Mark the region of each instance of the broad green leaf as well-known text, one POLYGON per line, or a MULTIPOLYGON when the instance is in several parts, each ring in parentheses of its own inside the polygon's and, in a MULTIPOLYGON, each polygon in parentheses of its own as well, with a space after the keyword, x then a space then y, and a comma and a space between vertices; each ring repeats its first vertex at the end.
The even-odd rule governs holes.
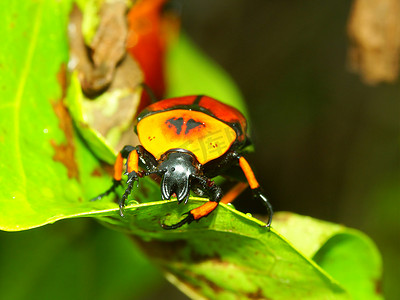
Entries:
POLYGON ((370 239, 362 233, 356 230, 347 228, 344 226, 290 213, 277 213, 274 219, 274 227, 283 235, 298 249, 305 255, 313 260, 346 288, 354 299, 383 299, 379 286, 382 274, 382 261, 379 252, 376 247, 370 239))
POLYGON ((115 207, 111 202, 88 202, 87 200, 96 195, 101 187, 106 188, 109 184, 109 177, 105 175, 99 162, 87 148, 84 142, 75 134, 71 119, 61 100, 65 91, 63 76, 68 57, 68 47, 66 33, 68 15, 71 3, 67 1, 58 2, 41 0, 42 1, 1 1, 0 6, 0 25, 3 41, 0 45, 0 78, 2 78, 0 93, 1 102, 0 107, 0 169, 2 173, 2 187, 0 191, 0 228, 4 230, 21 230, 35 227, 77 214, 94 210, 115 207))
POLYGON ((382 262, 378 251, 370 239, 359 231, 335 224, 289 213, 276 213, 271 233, 260 227, 260 222, 235 210, 231 207, 222 205, 209 217, 182 229, 166 232, 160 227, 160 223, 174 223, 181 219, 183 213, 201 204, 203 200, 193 198, 187 206, 174 207, 175 203, 167 202, 163 204, 159 202, 135 205, 124 220, 116 218, 103 218, 103 221, 113 228, 125 228, 126 232, 134 235, 144 251, 164 269, 170 273, 169 279, 185 292, 197 299, 201 295, 214 299, 232 298, 236 295, 244 299, 253 295, 275 299, 305 298, 310 299, 348 298, 357 299, 383 299, 379 287, 382 271, 382 262), (255 268, 255 266, 269 266, 264 270, 255 268), (277 232, 284 233, 285 238, 277 232), (170 211, 166 210, 168 204, 170 211))
POLYGON ((178 221, 183 213, 204 203, 200 198, 192 198, 187 205, 178 206, 176 201, 167 201, 133 205, 127 210, 125 219, 103 217, 99 216, 101 220, 113 228, 124 228, 127 233, 131 233, 146 253, 169 274, 168 278, 184 291, 195 298, 224 299, 268 298, 273 299, 349 299, 350 297, 343 288, 313 261, 300 253, 282 236, 273 229, 262 227, 263 223, 228 206, 222 205, 208 217, 176 230, 166 231, 159 226, 161 222, 169 224, 178 221))

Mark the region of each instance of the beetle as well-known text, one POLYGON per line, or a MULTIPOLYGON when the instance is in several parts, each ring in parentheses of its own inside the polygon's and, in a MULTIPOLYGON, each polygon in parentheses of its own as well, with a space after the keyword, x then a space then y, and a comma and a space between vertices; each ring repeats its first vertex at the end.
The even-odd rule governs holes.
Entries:
POLYGON ((272 207, 262 191, 258 182, 248 162, 242 155, 243 150, 249 143, 249 139, 246 133, 247 129, 247 123, 245 118, 239 110, 210 97, 202 95, 195 95, 165 99, 154 103, 145 108, 137 117, 137 123, 135 130, 141 144, 135 147, 127 145, 119 152, 114 165, 113 185, 106 191, 94 199, 99 199, 113 192, 121 183, 124 161, 126 159, 127 188, 119 201, 120 215, 124 216, 123 211, 127 197, 131 193, 134 183, 141 177, 155 174, 161 177, 161 195, 163 200, 169 200, 175 193, 178 203, 187 202, 191 191, 200 196, 206 195, 210 199, 206 203, 187 212, 181 221, 172 225, 161 224, 164 229, 175 229, 205 217, 215 210, 223 195, 220 187, 214 183, 211 179, 219 175, 227 173, 234 166, 240 166, 249 184, 254 196, 261 199, 268 210, 268 221, 266 226, 270 228, 273 212, 272 207), (144 170, 139 172, 139 161, 142 165, 144 170))

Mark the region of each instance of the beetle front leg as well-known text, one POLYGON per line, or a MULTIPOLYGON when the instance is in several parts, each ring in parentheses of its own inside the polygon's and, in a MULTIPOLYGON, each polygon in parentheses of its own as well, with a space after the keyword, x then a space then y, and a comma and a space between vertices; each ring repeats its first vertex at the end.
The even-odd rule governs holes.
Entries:
POLYGON ((148 171, 146 172, 145 176, 150 173, 155 172, 157 164, 157 162, 152 155, 145 150, 142 145, 140 145, 133 148, 126 156, 127 161, 126 162, 126 170, 125 175, 128 175, 127 183, 128 185, 123 195, 119 201, 119 206, 121 218, 124 216, 123 211, 125 204, 126 200, 132 191, 133 186, 135 182, 139 181, 139 159, 143 164, 148 171))
POLYGON ((249 184, 254 196, 261 199, 266 207, 268 211, 268 221, 266 227, 270 227, 272 221, 273 211, 272 207, 268 200, 264 194, 258 182, 255 177, 254 173, 246 159, 242 156, 238 156, 239 161, 239 165, 243 171, 249 184))
POLYGON ((126 158, 127 158, 126 165, 126 170, 125 175, 128 175, 127 183, 128 185, 123 195, 119 200, 118 205, 119 203, 120 216, 122 217, 124 216, 123 211, 125 204, 126 200, 130 194, 132 190, 134 183, 139 180, 138 179, 139 165, 138 167, 139 159, 139 154, 136 147, 133 150, 129 152, 126 158))
POLYGON ((113 192, 115 192, 116 188, 121 185, 121 179, 123 167, 123 160, 128 157, 129 153, 133 151, 135 148, 131 146, 125 146, 119 153, 114 164, 114 168, 113 183, 111 187, 106 191, 103 193, 92 199, 89 201, 95 201, 99 200, 113 192))
POLYGON ((118 202, 120 210, 120 215, 123 216, 123 209, 125 205, 125 201, 131 192, 135 181, 139 180, 138 179, 139 165, 138 167, 139 159, 144 163, 145 167, 151 169, 155 168, 155 159, 141 146, 134 147, 132 146, 125 146, 119 153, 116 160, 114 166, 113 185, 105 192, 91 200, 99 200, 112 192, 115 192, 116 188, 121 184, 123 168, 123 162, 126 158, 126 170, 125 175, 128 175, 127 185, 128 185, 123 195, 118 202))
POLYGON ((196 179, 200 184, 202 188, 209 196, 210 200, 202 205, 185 213, 186 217, 178 223, 171 225, 161 224, 162 228, 167 230, 176 229, 180 227, 185 224, 189 224, 194 221, 197 221, 206 216, 216 209, 222 197, 222 192, 221 188, 212 181, 205 177, 201 176, 192 175, 192 177, 196 179))

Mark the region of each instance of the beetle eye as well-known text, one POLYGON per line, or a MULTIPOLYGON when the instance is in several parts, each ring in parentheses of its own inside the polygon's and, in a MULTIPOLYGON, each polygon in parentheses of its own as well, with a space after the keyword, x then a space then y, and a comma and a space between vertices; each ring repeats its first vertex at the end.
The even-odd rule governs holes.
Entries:
POLYGON ((171 172, 174 172, 175 171, 175 167, 171 167, 170 171, 171 169, 171 172))

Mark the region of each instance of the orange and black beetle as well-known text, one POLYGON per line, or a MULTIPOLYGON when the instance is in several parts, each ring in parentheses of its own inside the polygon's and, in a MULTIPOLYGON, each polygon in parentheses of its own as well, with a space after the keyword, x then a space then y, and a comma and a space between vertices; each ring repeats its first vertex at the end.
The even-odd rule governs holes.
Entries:
POLYGON ((123 171, 123 160, 126 159, 127 188, 119 202, 120 212, 122 217, 126 198, 131 192, 134 182, 141 177, 152 174, 156 174, 162 178, 161 185, 161 192, 163 200, 170 199, 174 193, 179 203, 188 201, 190 190, 199 195, 206 195, 210 198, 208 202, 188 212, 186 217, 178 223, 173 225, 162 224, 163 229, 176 229, 183 225, 206 216, 216 208, 222 197, 222 190, 210 178, 223 174, 234 165, 239 165, 243 171, 254 195, 262 200, 268 209, 269 217, 267 225, 269 228, 273 212, 270 204, 262 192, 251 168, 246 160, 239 152, 249 143, 246 133, 247 126, 246 119, 237 109, 222 103, 210 97, 201 96, 189 96, 166 99, 155 103, 144 109, 137 117, 138 122, 135 130, 138 135, 141 145, 135 147, 126 145, 120 152, 114 166, 114 180, 111 188, 96 198, 98 199, 114 191, 121 183, 121 175, 123 171), (143 165, 145 171, 139 171, 139 160, 143 165))

